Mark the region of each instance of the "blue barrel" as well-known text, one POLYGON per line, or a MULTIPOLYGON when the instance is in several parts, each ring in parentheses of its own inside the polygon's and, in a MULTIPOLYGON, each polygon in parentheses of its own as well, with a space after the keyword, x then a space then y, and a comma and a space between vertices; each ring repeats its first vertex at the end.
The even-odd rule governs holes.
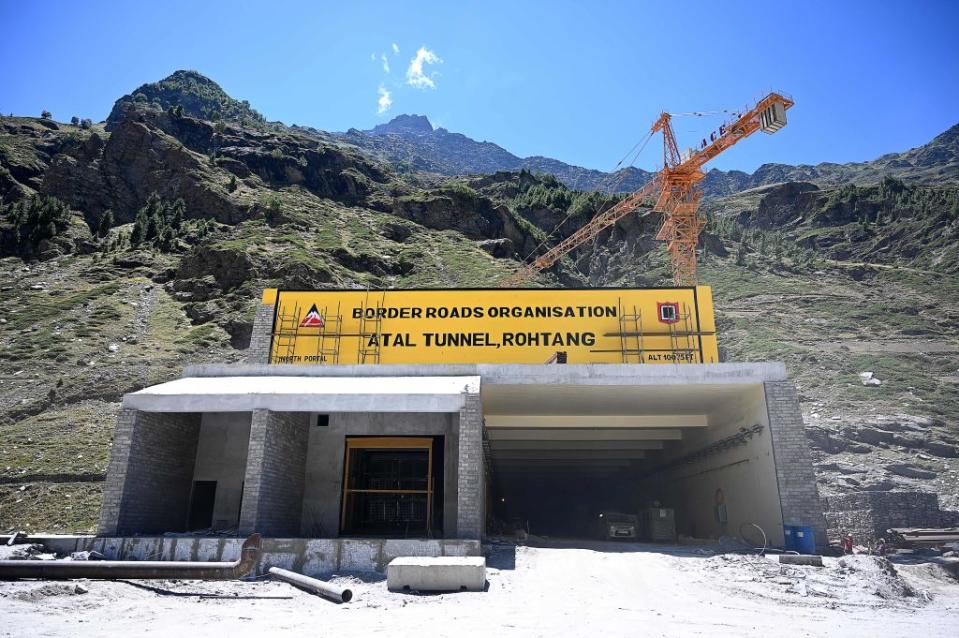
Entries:
POLYGON ((784 525, 785 549, 788 551, 794 551, 803 554, 816 554, 816 546, 814 532, 812 526, 802 525, 784 525))
POLYGON ((795 526, 789 525, 784 525, 784 549, 787 551, 798 551, 796 545, 795 526))

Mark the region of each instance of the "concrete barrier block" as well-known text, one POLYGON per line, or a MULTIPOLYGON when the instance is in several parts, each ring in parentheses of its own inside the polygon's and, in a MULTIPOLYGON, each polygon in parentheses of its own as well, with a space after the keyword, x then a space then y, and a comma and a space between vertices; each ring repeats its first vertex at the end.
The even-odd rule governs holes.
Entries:
POLYGON ((387 567, 387 586, 390 591, 416 590, 421 591, 484 591, 486 581, 486 564, 485 557, 425 557, 399 557, 392 560, 387 567))

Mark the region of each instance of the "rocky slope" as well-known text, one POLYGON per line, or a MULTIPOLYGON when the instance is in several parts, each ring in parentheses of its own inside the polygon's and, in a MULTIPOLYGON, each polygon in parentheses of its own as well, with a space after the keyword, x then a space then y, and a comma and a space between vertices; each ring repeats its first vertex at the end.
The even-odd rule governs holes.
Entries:
MULTIPOLYGON (((448 287, 493 285, 542 243, 561 240, 612 201, 607 195, 570 190, 556 179, 522 170, 459 178, 399 169, 329 135, 299 127, 264 125, 242 114, 215 122, 202 117, 210 87, 183 82, 180 89, 157 93, 159 102, 125 104, 108 126, 78 127, 32 118, 0 118, 0 238, 0 325, 0 529, 90 530, 95 520, 119 396, 130 390, 172 378, 187 361, 239 361, 249 338, 254 305, 261 287, 448 287), (37 196, 63 201, 70 224, 54 227, 45 248, 23 252, 25 222, 11 211, 37 196), (182 210, 182 221, 158 211, 182 210)), ((947 506, 959 507, 959 422, 959 293, 956 188, 887 180, 862 187, 793 183, 750 190, 712 202, 706 211, 714 221, 703 238, 702 279, 714 287, 723 350, 730 360, 784 360, 800 388, 824 494, 874 488, 934 488, 947 506), (881 385, 862 385, 863 372, 871 372, 881 385)), ((649 213, 627 217, 535 283, 556 285, 668 285, 666 254, 653 237, 660 221, 649 213)), ((952 156, 927 149, 909 156, 915 165, 932 155, 950 163, 952 156)), ((428 136, 427 123, 412 117, 397 124, 428 136)), ((390 126, 366 137, 381 141, 397 134, 390 126)))

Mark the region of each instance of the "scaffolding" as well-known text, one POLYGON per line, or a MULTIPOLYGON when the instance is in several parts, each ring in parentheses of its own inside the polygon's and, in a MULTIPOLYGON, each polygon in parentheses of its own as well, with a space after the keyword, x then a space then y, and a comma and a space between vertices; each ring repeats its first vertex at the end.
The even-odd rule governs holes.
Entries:
POLYGON ((620 329, 619 334, 621 346, 622 363, 645 363, 645 351, 643 340, 642 313, 633 304, 631 313, 627 313, 620 299, 618 312, 620 329))
POLYGON ((300 325, 300 309, 299 304, 295 304, 292 313, 286 312, 288 306, 281 306, 276 316, 271 350, 270 363, 280 363, 291 362, 294 355, 300 325))
POLYGON ((619 349, 605 350, 595 349, 590 352, 620 353, 623 363, 648 363, 652 361, 669 361, 673 363, 702 363, 702 351, 697 342, 698 338, 705 334, 715 334, 700 332, 698 322, 691 311, 689 305, 684 303, 677 311, 675 321, 669 323, 666 331, 644 331, 642 313, 635 305, 630 309, 624 308, 621 299, 618 303, 619 331, 602 335, 608 337, 619 337, 619 349), (665 339, 669 340, 669 347, 652 347, 665 339), (654 339, 653 345, 643 341, 646 337, 654 339))
POLYGON ((340 347, 340 341, 342 336, 342 319, 340 302, 336 304, 336 314, 328 314, 326 305, 322 310, 323 324, 316 336, 316 357, 314 361, 318 363, 335 364, 339 363, 340 347))
POLYGON ((694 324, 688 304, 683 303, 677 317, 678 321, 669 324, 670 349, 672 353, 674 363, 701 363, 701 361, 695 361, 694 353, 699 353, 699 358, 702 359, 702 353, 696 345, 696 340, 699 334, 699 326, 694 324))
POLYGON ((330 314, 326 305, 321 312, 323 326, 313 327, 302 325, 301 308, 298 303, 293 306, 292 312, 288 312, 288 306, 282 306, 277 314, 271 350, 270 363, 293 363, 296 355, 296 344, 300 338, 315 338, 316 346, 313 357, 308 356, 312 363, 338 363, 340 354, 340 341, 342 337, 342 318, 340 304, 337 305, 335 314, 330 314))
POLYGON ((357 349, 357 364, 375 363, 380 363, 381 353, 382 327, 382 313, 383 305, 382 301, 377 301, 374 306, 373 317, 369 317, 368 306, 365 301, 361 307, 361 313, 359 325, 359 343, 357 349))

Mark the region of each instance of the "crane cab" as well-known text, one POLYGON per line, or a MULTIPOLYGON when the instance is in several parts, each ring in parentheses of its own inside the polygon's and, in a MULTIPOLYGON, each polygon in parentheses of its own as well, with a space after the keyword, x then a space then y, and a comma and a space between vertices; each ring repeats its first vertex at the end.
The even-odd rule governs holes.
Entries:
POLYGON ((785 105, 781 102, 775 102, 760 112, 760 118, 761 130, 768 134, 773 134, 785 126, 787 122, 785 105))

